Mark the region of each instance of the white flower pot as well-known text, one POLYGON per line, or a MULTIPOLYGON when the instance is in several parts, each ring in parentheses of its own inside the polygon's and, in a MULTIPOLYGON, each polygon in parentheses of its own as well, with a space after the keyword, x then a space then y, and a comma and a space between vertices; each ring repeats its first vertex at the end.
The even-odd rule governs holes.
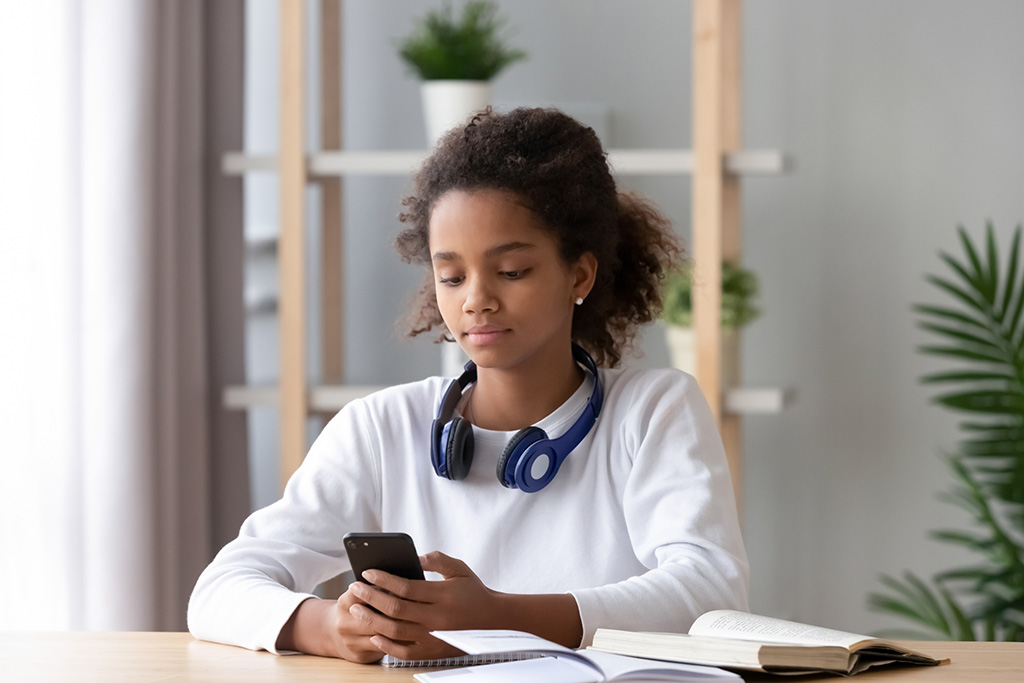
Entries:
POLYGON ((443 134, 454 127, 466 123, 470 115, 486 107, 491 101, 491 84, 487 81, 434 80, 421 83, 421 90, 425 119, 428 146, 432 148, 443 134))
MULTIPOLYGON (((696 375, 696 347, 694 331, 692 327, 684 327, 676 325, 665 325, 667 345, 673 367, 679 369, 692 375, 696 375)), ((739 335, 735 328, 726 327, 722 329, 722 378, 723 386, 728 387, 737 386, 738 378, 738 369, 739 335)))

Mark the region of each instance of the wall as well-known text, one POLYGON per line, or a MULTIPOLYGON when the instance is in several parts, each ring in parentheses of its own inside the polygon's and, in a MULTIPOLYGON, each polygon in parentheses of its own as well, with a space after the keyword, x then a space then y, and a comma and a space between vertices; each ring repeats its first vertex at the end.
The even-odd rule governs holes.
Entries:
MULTIPOLYGON (((935 499, 950 482, 939 457, 956 433, 948 415, 928 405, 928 393, 915 379, 934 364, 913 350, 926 339, 913 325, 910 304, 937 298, 923 282, 923 273, 939 271, 938 249, 956 250, 954 226, 962 222, 976 235, 991 218, 1004 236, 1024 217, 1020 184, 1024 176, 1023 93, 1024 49, 1016 30, 1024 21, 1024 4, 1008 1, 762 0, 745 3, 745 136, 747 148, 779 148, 797 161, 790 176, 746 180, 744 198, 746 262, 761 275, 765 315, 746 331, 743 358, 748 385, 792 384, 800 392, 796 406, 781 416, 747 418, 745 425, 748 490, 744 523, 753 572, 753 610, 864 632, 896 624, 865 609, 865 595, 878 587, 877 575, 912 568, 927 574, 964 557, 926 539, 926 529, 966 523, 959 511, 935 499)), ((520 0, 501 4, 519 44, 531 57, 496 80, 496 98, 501 103, 554 104, 577 110, 607 109, 606 145, 616 147, 689 146, 690 3, 667 0, 520 0)), ((437 348, 423 341, 403 342, 392 326, 422 276, 396 258, 390 246, 407 179, 347 178, 346 236, 348 380, 357 384, 414 380, 439 368, 437 348)), ((354 149, 411 149, 425 145, 417 86, 395 56, 394 42, 432 2, 348 0, 345 4, 345 145, 354 149)), ((250 54, 249 105, 250 145, 274 148, 274 1, 249 0, 250 20, 265 29, 250 54)), ((629 178, 626 183, 650 194, 688 235, 689 178, 629 178)), ((273 497, 273 415, 255 415, 253 441, 262 503, 273 497)), ((274 224, 273 182, 255 179, 248 223, 257 230, 274 224)), ((274 373, 272 325, 254 320, 263 341, 249 340, 250 373, 274 373)), ((667 357, 659 334, 646 336, 640 365, 662 365, 667 357)))

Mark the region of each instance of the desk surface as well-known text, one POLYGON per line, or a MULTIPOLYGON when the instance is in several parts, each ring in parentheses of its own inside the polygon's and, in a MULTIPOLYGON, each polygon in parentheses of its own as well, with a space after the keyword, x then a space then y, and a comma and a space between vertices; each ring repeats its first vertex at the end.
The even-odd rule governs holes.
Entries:
MULTIPOLYGON (((9 633, 0 633, 0 680, 5 682, 24 681, 89 681, 145 683, 156 681, 205 681, 258 683, 262 681, 357 683, 412 681, 413 669, 389 669, 374 665, 359 665, 335 659, 310 656, 280 656, 194 640, 188 633, 106 633, 84 632, 43 633, 9 633)), ((910 645, 936 657, 949 657, 953 662, 948 666, 879 669, 859 675, 854 680, 875 683, 898 681, 929 681, 935 683, 954 681, 1024 681, 1024 643, 986 643, 929 642, 910 645)), ((761 675, 753 680, 795 681, 840 680, 836 677, 768 677, 761 675)))

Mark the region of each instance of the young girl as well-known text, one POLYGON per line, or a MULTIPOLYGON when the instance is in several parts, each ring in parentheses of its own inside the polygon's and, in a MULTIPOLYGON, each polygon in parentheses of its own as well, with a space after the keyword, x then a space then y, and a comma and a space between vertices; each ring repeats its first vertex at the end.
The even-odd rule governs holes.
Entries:
POLYGON ((520 109, 504 114, 486 112, 447 134, 417 176, 397 245, 404 260, 426 264, 430 273, 413 320, 412 335, 438 330, 461 345, 473 363, 459 381, 437 377, 388 389, 347 405, 327 425, 278 502, 253 514, 199 578, 189 605, 189 629, 199 638, 277 652, 295 650, 371 663, 387 653, 408 660, 458 654, 428 634, 434 629, 522 629, 571 647, 588 645, 597 627, 684 632, 701 612, 721 608, 746 609, 748 575, 728 469, 715 422, 694 378, 674 370, 613 370, 640 323, 651 321, 660 306, 659 281, 680 255, 669 224, 649 203, 617 191, 595 132, 556 110, 520 109), (439 581, 411 581, 369 570, 336 601, 311 596, 313 587, 349 568, 341 539, 348 531, 407 531, 421 551, 423 570, 441 575, 439 581))

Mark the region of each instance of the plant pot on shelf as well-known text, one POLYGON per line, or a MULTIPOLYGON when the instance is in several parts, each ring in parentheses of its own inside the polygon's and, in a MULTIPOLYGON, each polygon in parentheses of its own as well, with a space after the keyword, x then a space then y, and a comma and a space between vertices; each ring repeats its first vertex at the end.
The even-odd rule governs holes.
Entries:
MULTIPOLYGON (((666 324, 666 339, 671 361, 674 367, 692 375, 696 375, 696 343, 694 329, 690 327, 666 324)), ((735 327, 722 327, 722 382, 724 387, 733 387, 737 386, 739 375, 738 369, 739 335, 735 327)))
POLYGON ((428 146, 433 147, 441 136, 450 129, 466 123, 471 115, 483 109, 491 103, 491 85, 489 81, 449 80, 428 80, 421 83, 421 91, 426 127, 428 146))

